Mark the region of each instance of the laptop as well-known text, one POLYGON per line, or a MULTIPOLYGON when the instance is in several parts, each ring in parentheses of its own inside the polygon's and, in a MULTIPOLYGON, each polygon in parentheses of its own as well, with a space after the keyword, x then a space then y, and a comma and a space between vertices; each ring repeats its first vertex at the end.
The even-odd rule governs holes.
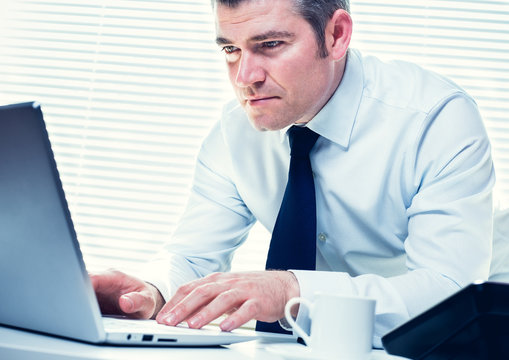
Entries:
POLYGON ((288 335, 266 333, 239 329, 232 332, 222 332, 217 326, 208 326, 203 329, 190 329, 183 325, 172 327, 158 324, 153 320, 136 320, 102 317, 81 253, 43 118, 40 105, 35 102, 0 106, 0 285, 0 325, 19 328, 97 344, 168 346, 205 346, 222 345, 262 338, 289 338, 288 335))

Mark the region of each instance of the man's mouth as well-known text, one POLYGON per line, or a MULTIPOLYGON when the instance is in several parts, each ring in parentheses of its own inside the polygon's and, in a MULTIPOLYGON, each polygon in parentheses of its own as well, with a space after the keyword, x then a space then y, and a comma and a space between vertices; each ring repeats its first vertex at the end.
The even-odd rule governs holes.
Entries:
POLYGON ((271 101, 272 100, 278 99, 278 97, 276 96, 255 96, 257 97, 252 97, 246 98, 246 102, 250 105, 253 106, 263 105, 271 101))

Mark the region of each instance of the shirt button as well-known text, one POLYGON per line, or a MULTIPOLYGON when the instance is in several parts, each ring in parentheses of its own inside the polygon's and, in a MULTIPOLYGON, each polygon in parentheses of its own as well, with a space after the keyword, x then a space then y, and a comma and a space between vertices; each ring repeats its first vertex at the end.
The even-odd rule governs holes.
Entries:
POLYGON ((327 239, 327 238, 326 234, 322 233, 321 232, 318 236, 318 238, 321 242, 325 242, 327 239))

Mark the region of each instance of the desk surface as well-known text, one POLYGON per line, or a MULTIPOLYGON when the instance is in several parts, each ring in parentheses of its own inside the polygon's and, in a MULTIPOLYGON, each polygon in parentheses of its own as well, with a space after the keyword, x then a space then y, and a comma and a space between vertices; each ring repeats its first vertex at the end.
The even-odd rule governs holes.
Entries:
MULTIPOLYGON (((48 336, 8 328, 0 326, 0 359, 19 360, 29 359, 56 360, 84 359, 97 360, 120 360, 141 359, 145 360, 162 359, 174 358, 218 360, 239 359, 282 360, 286 358, 279 353, 293 354, 292 358, 297 358, 299 354, 303 354, 305 349, 302 345, 291 342, 279 343, 264 341, 252 341, 221 347, 197 348, 163 348, 99 346, 48 336)), ((400 360, 403 358, 391 356, 380 350, 374 350, 370 360, 400 360)))

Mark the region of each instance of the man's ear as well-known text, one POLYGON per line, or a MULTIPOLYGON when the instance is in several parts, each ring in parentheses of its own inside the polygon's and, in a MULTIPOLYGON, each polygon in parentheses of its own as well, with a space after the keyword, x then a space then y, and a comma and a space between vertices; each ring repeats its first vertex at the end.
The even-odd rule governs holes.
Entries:
POLYGON ((350 14, 346 11, 342 9, 337 9, 327 24, 326 31, 326 42, 328 50, 334 60, 340 60, 345 56, 350 43, 352 32, 352 20, 350 14))

